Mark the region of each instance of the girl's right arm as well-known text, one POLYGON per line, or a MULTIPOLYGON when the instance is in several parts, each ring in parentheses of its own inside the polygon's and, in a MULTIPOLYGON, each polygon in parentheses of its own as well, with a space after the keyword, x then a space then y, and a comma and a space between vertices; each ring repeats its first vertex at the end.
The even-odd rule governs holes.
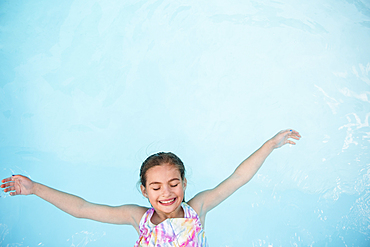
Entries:
POLYGON ((106 223, 121 224, 128 224, 133 226, 138 230, 139 223, 147 208, 136 205, 126 205, 114 207, 110 206, 91 203, 80 197, 60 191, 54 189, 33 181, 26 177, 21 175, 13 175, 13 176, 2 180, 1 188, 4 188, 4 192, 10 192, 10 196, 21 195, 27 195, 34 194, 54 205, 65 212, 77 218, 84 218, 98 221, 106 223))

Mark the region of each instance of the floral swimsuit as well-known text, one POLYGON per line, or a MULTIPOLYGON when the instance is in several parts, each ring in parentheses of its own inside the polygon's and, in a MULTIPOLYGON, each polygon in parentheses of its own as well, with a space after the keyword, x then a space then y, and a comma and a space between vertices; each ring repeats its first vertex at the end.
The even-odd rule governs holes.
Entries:
POLYGON ((143 216, 140 222, 139 228, 140 230, 140 235, 134 247, 204 247, 208 247, 204 231, 201 224, 199 217, 195 211, 187 204, 183 202, 181 205, 184 211, 184 218, 169 218, 157 225, 154 225, 150 220, 154 212, 154 208, 150 208, 143 216))

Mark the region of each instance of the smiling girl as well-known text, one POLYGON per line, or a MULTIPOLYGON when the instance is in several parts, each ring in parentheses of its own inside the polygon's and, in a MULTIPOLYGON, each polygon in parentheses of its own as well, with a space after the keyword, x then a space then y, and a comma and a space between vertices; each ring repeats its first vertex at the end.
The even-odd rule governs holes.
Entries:
POLYGON ((33 181, 23 175, 16 175, 2 180, 1 188, 4 188, 4 192, 9 192, 11 196, 18 195, 27 195, 34 194, 47 201, 74 217, 94 220, 107 223, 132 225, 140 235, 134 247, 143 246, 153 247, 158 246, 208 246, 204 232, 205 216, 212 209, 218 205, 251 179, 256 173, 270 153, 275 149, 287 144, 295 144, 290 138, 297 140, 301 137, 297 131, 288 129, 277 133, 274 137, 267 141, 256 151, 239 165, 233 173, 216 187, 199 193, 186 203, 184 197, 187 182, 185 176, 185 168, 182 161, 172 153, 159 153, 149 156, 143 163, 140 170, 140 186, 142 194, 148 199, 152 207, 148 208, 137 205, 124 205, 115 207, 91 203, 77 196, 62 192, 33 181))

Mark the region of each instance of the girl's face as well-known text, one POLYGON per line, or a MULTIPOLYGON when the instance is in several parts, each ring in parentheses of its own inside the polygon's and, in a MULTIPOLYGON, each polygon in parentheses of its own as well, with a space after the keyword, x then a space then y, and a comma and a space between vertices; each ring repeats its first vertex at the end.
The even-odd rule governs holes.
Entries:
POLYGON ((163 213, 167 217, 179 217, 178 215, 180 212, 180 206, 183 200, 185 188, 186 188, 186 179, 182 180, 179 170, 174 165, 168 164, 164 164, 159 166, 155 166, 149 169, 146 173, 147 182, 146 183, 146 188, 141 184, 141 190, 144 196, 149 199, 151 204, 158 213, 163 213))

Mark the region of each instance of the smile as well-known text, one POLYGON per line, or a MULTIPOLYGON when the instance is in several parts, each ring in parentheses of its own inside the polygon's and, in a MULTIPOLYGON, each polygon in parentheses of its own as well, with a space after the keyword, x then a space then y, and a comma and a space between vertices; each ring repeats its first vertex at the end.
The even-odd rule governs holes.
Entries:
POLYGON ((176 198, 175 198, 168 200, 164 201, 160 201, 159 200, 160 204, 167 206, 172 205, 176 200, 176 198))

